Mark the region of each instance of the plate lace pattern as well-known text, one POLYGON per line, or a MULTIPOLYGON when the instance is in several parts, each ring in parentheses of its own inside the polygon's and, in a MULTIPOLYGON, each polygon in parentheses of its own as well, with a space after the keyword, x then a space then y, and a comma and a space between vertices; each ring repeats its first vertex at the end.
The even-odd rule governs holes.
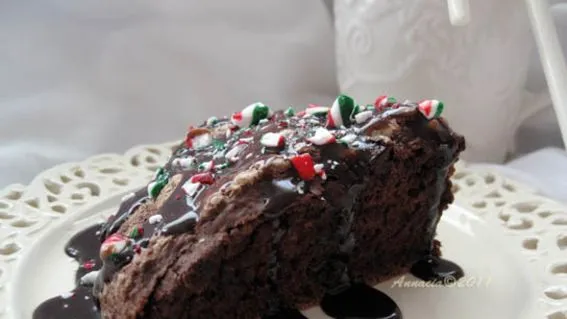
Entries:
MULTIPOLYGON (((61 217, 85 205, 95 203, 117 193, 143 185, 149 181, 157 167, 165 162, 177 142, 156 145, 143 145, 132 148, 123 155, 113 154, 98 155, 82 162, 62 164, 40 174, 28 185, 14 184, 0 190, 0 319, 8 319, 6 302, 10 289, 9 278, 18 259, 27 245, 33 243, 41 233, 61 217)), ((546 319, 567 319, 567 207, 537 194, 534 189, 502 177, 494 172, 471 168, 465 163, 459 161, 453 180, 457 203, 475 213, 486 222, 498 225, 524 255, 532 273, 540 284, 537 302, 546 319)))

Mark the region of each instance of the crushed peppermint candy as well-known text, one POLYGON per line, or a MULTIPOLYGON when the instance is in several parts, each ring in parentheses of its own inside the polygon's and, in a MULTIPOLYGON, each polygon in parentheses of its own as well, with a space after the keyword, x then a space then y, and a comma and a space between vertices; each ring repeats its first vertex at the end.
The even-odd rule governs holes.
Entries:
POLYGON ((205 147, 211 144, 213 140, 211 134, 202 134, 192 138, 192 144, 193 148, 197 149, 205 147))
POLYGON ((357 136, 358 135, 350 133, 348 134, 347 134, 340 139, 341 142, 346 144, 350 144, 356 140, 357 136))
POLYGON ((198 168, 199 170, 204 171, 212 171, 215 166, 215 164, 213 160, 212 160, 200 164, 198 168))
POLYGON ((432 119, 435 118, 440 117, 444 109, 444 103, 438 100, 426 100, 419 103, 418 106, 419 111, 428 119, 432 119))
POLYGON ((305 186, 306 186, 304 181, 299 181, 301 182, 297 183, 296 188, 298 193, 300 194, 304 194, 305 192, 305 186))
POLYGON ((143 227, 139 226, 133 228, 129 235, 130 238, 135 239, 143 236, 144 232, 144 231, 143 227))
POLYGON ((329 111, 329 107, 324 106, 320 106, 310 105, 305 111, 305 115, 325 116, 327 115, 329 111))
POLYGON ((256 125, 263 119, 270 117, 272 113, 269 107, 261 102, 257 102, 250 105, 246 107, 240 112, 233 114, 231 118, 231 122, 235 125, 239 127, 247 127, 251 126, 256 125))
POLYGON ((189 180, 184 183, 181 188, 183 189, 183 190, 188 196, 193 197, 201 186, 201 184, 199 183, 193 183, 189 180))
POLYGON ((357 124, 361 124, 366 122, 367 121, 373 116, 373 113, 374 112, 366 110, 368 111, 363 111, 355 115, 355 120, 357 124))
POLYGON ((67 299, 73 297, 75 295, 73 291, 68 291, 70 292, 65 292, 59 295, 63 299, 67 299))
POLYGON ((163 220, 163 216, 160 214, 156 214, 149 217, 148 222, 153 225, 156 224, 161 223, 163 220))
POLYGON ((157 198, 161 191, 166 185, 169 181, 169 173, 162 167, 160 167, 156 172, 154 180, 148 184, 147 188, 148 194, 149 197, 153 199, 157 198))
POLYGON ((192 167, 193 166, 195 162, 195 158, 191 156, 184 158, 177 158, 173 159, 172 164, 174 166, 179 167, 183 169, 187 169, 192 167))
POLYGON ((212 143, 213 139, 211 132, 206 128, 190 128, 187 134, 185 142, 186 147, 196 149, 204 148, 212 143))
POLYGON ((248 143, 240 143, 239 145, 238 141, 235 146, 227 152, 226 151, 225 158, 231 162, 235 162, 239 160, 239 157, 242 152, 247 147, 248 143))
POLYGON ((315 173, 320 176, 324 180, 326 180, 327 177, 325 172, 324 169, 324 164, 318 163, 320 164, 315 164, 314 167, 315 173))
POLYGON ((204 172, 206 173, 202 173, 194 175, 187 181, 181 187, 188 196, 193 197, 202 185, 209 185, 213 183, 214 179, 213 175, 209 172, 204 172))
POLYGON ((333 143, 337 142, 335 137, 330 131, 325 128, 321 127, 320 127, 315 130, 315 131, 314 135, 308 138, 307 140, 312 143, 316 145, 324 145, 333 143))
POLYGON ((316 173, 314 167, 313 159, 309 153, 297 155, 289 159, 299 175, 303 180, 311 181, 315 177, 316 173))
POLYGON ((194 175, 190 178, 191 183, 197 183, 210 185, 211 184, 214 182, 214 178, 212 174, 209 172, 205 172, 207 173, 202 173, 194 175))
POLYGON ((287 117, 291 117, 295 115, 295 110, 290 106, 289 108, 284 111, 284 115, 287 117))
POLYGON ((337 128, 343 126, 349 126, 354 115, 359 111, 359 107, 352 98, 346 95, 339 95, 332 105, 327 117, 327 121, 326 126, 332 128, 337 128))
POLYGON ((81 265, 83 269, 89 270, 93 269, 96 265, 96 264, 95 260, 91 260, 93 259, 86 261, 81 265))
POLYGON ((390 106, 391 106, 397 102, 395 98, 384 95, 382 95, 377 98, 374 104, 375 109, 379 111, 385 110, 383 109, 390 106))
POLYGON ((96 281, 99 274, 99 270, 95 271, 92 271, 82 276, 79 281, 80 285, 85 286, 89 286, 94 285, 94 284, 96 281))
POLYGON ((208 118, 206 122, 206 125, 210 127, 219 122, 219 119, 217 117, 213 116, 212 116, 208 118))
POLYGON ((270 133, 265 133, 261 138, 260 143, 265 146, 267 147, 278 148, 282 148, 285 144, 285 138, 282 134, 278 133, 268 132, 270 133))
POLYGON ((132 242, 131 239, 119 233, 114 233, 105 239, 101 246, 100 251, 100 256, 101 260, 106 260, 110 256, 114 254, 118 254, 124 251, 128 247, 130 246, 132 242))

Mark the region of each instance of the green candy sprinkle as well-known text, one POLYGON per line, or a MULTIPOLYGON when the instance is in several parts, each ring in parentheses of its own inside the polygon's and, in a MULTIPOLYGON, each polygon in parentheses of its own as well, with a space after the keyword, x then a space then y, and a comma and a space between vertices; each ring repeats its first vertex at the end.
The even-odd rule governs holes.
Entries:
POLYGON ((255 125, 256 125, 261 121, 259 120, 265 119, 269 116, 270 110, 268 106, 263 104, 257 103, 254 107, 252 114, 252 118, 250 126, 255 125))
POLYGON ((291 107, 288 107, 284 113, 284 115, 288 117, 292 117, 296 114, 294 108, 290 106, 291 107))
POLYGON ((169 175, 162 166, 157 171, 154 181, 150 182, 148 186, 148 195, 153 199, 157 198, 158 197, 161 191, 167 184, 169 180, 169 175))

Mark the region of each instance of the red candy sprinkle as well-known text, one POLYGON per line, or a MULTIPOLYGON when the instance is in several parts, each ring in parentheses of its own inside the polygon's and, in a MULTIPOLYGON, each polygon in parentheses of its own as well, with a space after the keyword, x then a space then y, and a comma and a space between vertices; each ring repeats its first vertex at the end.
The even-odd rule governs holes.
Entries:
POLYGON ((211 184, 214 182, 214 179, 211 173, 207 172, 205 173, 197 174, 191 177, 191 183, 211 184))
POLYGON ((119 233, 114 233, 105 239, 104 243, 107 244, 124 241, 128 240, 129 239, 125 236, 119 233))
POLYGON ((231 118, 234 121, 238 121, 236 122, 242 121, 243 117, 241 112, 237 112, 233 114, 231 118))
POLYGON ((298 173, 301 178, 308 181, 313 179, 316 174, 313 160, 310 154, 306 153, 295 156, 290 159, 294 167, 298 173))
POLYGON ((82 266, 84 269, 89 270, 93 269, 94 268, 96 264, 94 260, 90 260, 85 262, 84 262, 82 266))

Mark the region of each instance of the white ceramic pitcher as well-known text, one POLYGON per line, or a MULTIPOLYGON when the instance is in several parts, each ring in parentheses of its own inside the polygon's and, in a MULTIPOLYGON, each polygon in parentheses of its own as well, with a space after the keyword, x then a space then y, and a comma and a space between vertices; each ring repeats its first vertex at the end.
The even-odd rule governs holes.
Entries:
POLYGON ((514 134, 522 121, 543 107, 550 104, 547 93, 531 94, 524 90, 529 58, 533 48, 533 42, 523 1, 511 0, 476 0, 470 2, 471 20, 467 26, 455 27, 450 24, 446 2, 439 0, 336 0, 334 6, 335 13, 338 77, 341 90, 371 104, 378 94, 385 94, 401 99, 419 100, 425 98, 436 98, 445 102, 446 110, 444 114, 456 130, 466 136, 468 148, 463 157, 471 161, 502 162, 513 149, 514 134))

